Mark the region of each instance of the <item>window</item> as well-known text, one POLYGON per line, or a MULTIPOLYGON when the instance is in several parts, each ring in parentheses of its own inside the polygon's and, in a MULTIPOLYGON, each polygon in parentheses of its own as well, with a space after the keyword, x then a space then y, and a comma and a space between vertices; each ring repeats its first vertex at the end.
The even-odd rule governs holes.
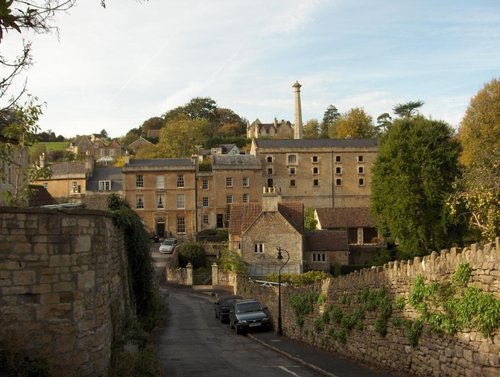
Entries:
POLYGON ((209 224, 209 215, 207 214, 203 214, 202 220, 204 224, 209 224))
POLYGON ((358 174, 364 174, 364 166, 358 166, 358 174))
POLYGON ((249 187, 249 177, 243 177, 242 179, 242 183, 243 187, 249 187))
POLYGON ((136 188, 143 188, 144 186, 144 179, 143 175, 136 175, 136 188))
POLYGON ((184 194, 178 194, 176 200, 176 208, 179 209, 184 209, 185 207, 185 198, 184 194))
POLYGON ((297 164, 297 155, 295 154, 291 154, 287 156, 288 165, 289 164, 297 164))
POLYGON ((233 202, 233 196, 231 195, 227 195, 226 198, 226 204, 232 204, 233 202))
POLYGON ((341 178, 337 178, 335 182, 336 182, 336 186, 342 186, 342 180, 341 178))
POLYGON ((208 207, 209 205, 209 198, 207 197, 203 197, 202 200, 202 206, 204 207, 208 207))
POLYGON ((290 182, 290 187, 296 187, 296 183, 295 179, 291 179, 290 182))
POLYGON ((156 197, 157 208, 161 209, 164 208, 165 208, 165 198, 163 194, 157 194, 156 197))
POLYGON ((313 157, 312 155, 312 163, 318 163, 319 161, 319 160, 318 156, 314 155, 313 157))
POLYGON ((273 173, 273 168, 267 168, 267 173, 268 175, 272 175, 273 173))
POLYGON ((313 182, 313 186, 315 187, 319 187, 319 179, 314 179, 313 182))
POLYGON ((335 162, 337 163, 341 163, 341 157, 340 155, 336 155, 335 158, 335 162))
POLYGON ((313 167, 313 175, 315 175, 319 174, 319 168, 317 167, 313 167))
POLYGON ((177 233, 184 233, 186 232, 185 221, 185 217, 177 217, 177 233))
POLYGON ((290 167, 289 169, 288 167, 289 173, 289 175, 295 175, 296 173, 296 168, 294 167, 290 167))
POLYGON ((176 183, 177 188, 183 188, 185 183, 184 180, 184 175, 179 174, 178 176, 177 174, 177 185, 176 183))
POLYGON ((111 189, 111 181, 109 180, 100 180, 98 183, 99 187, 99 191, 110 191, 111 189))
POLYGON ((160 189, 164 189, 165 188, 164 181, 164 176, 156 176, 156 188, 160 189))
POLYGON ((338 174, 342 174, 342 167, 336 167, 335 169, 335 173, 338 174))
POLYGON ((233 186, 233 181, 232 177, 226 177, 226 188, 234 187, 233 186))
POLYGON ((262 243, 255 243, 254 246, 254 252, 257 253, 264 253, 264 244, 262 243))
POLYGON ((364 162, 364 156, 362 155, 358 155, 357 157, 357 161, 360 162, 364 162))
POLYGON ((266 156, 266 162, 269 163, 273 163, 273 156, 266 156))
POLYGON ((273 187, 273 185, 274 183, 272 178, 268 178, 267 181, 267 187, 273 187))
POLYGON ((209 183, 207 179, 203 179, 202 182, 202 189, 204 190, 208 190, 209 188, 209 183))
POLYGON ((358 185, 360 186, 364 186, 365 184, 364 178, 359 178, 358 181, 358 185))
POLYGON ((144 208, 144 200, 143 195, 136 195, 136 207, 137 209, 141 209, 144 208))
POLYGON ((76 181, 72 181, 72 193, 79 193, 80 191, 80 187, 79 189, 78 182, 76 181))
POLYGON ((313 262, 326 262, 326 253, 312 253, 313 262))
POLYGON ((243 203, 248 203, 249 201, 249 195, 250 194, 246 193, 244 194, 243 195, 243 203))

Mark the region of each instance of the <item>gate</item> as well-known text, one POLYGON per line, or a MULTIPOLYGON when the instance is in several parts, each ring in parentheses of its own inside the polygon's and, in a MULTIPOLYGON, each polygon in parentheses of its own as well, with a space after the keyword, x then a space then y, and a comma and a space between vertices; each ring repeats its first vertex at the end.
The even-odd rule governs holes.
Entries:
POLYGON ((199 268, 195 270, 193 270, 193 285, 212 285, 212 269, 210 268, 199 268))

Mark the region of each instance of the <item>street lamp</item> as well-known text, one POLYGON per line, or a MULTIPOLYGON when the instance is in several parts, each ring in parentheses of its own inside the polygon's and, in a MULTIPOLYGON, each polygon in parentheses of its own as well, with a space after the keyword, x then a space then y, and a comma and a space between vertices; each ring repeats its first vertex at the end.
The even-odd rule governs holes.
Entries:
POLYGON ((281 272, 284 266, 288 263, 290 259, 290 255, 288 251, 279 247, 277 249, 278 253, 277 258, 280 263, 283 259, 282 251, 283 251, 287 254, 287 258, 285 262, 283 263, 279 269, 278 274, 278 317, 277 334, 278 336, 282 336, 282 324, 281 303, 281 272))

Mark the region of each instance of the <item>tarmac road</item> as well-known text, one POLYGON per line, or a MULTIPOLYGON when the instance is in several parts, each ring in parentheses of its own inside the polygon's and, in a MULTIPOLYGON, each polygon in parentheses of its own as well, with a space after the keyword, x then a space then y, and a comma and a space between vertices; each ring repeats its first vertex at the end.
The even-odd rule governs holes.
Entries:
POLYGON ((185 377, 192 376, 215 377, 263 376, 276 377, 296 376, 305 377, 322 376, 323 374, 313 370, 270 349, 249 337, 235 334, 226 324, 222 324, 214 318, 213 301, 209 296, 197 293, 188 288, 166 286, 168 297, 168 306, 164 313, 166 320, 164 327, 158 328, 153 335, 158 357, 164 368, 165 376, 172 377, 185 377))

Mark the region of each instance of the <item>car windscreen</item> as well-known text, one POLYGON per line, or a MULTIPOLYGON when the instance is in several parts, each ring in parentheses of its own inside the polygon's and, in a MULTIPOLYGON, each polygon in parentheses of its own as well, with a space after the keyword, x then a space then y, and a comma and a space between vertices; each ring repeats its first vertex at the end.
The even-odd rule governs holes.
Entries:
POLYGON ((174 241, 172 240, 165 240, 163 243, 163 245, 173 245, 174 243, 174 241))
POLYGON ((242 303, 237 305, 236 310, 237 313, 243 313, 250 312, 261 311, 262 309, 261 305, 259 303, 255 302, 250 302, 252 303, 242 303))

